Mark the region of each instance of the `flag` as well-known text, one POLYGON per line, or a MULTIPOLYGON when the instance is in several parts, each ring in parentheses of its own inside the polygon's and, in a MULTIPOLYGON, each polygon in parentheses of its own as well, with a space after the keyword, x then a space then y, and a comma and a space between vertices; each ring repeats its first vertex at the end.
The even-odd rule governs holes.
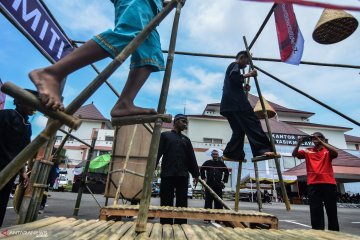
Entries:
POLYGON ((0 81, 0 110, 4 109, 5 101, 6 96, 5 93, 1 92, 1 88, 3 84, 2 83, 1 78, 0 81))
POLYGON ((282 3, 278 4, 274 12, 277 32, 279 46, 281 58, 282 61, 290 64, 299 65, 302 57, 304 45, 304 40, 296 19, 292 4, 290 3, 282 3))

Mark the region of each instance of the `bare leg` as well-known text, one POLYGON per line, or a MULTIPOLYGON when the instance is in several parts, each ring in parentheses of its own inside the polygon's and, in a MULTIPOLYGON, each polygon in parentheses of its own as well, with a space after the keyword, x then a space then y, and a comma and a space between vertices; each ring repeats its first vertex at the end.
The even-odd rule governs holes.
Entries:
POLYGON ((147 115, 156 114, 157 112, 153 109, 142 108, 135 106, 133 102, 137 94, 140 90, 143 85, 146 81, 151 73, 151 68, 146 66, 147 67, 135 68, 130 70, 127 81, 122 91, 121 95, 119 99, 116 103, 111 111, 111 117, 120 117, 134 115, 147 115))
POLYGON ((90 40, 80 47, 76 49, 71 53, 54 64, 45 68, 37 69, 34 70, 29 73, 29 77, 36 87, 39 93, 41 100, 45 106, 54 110, 64 110, 64 107, 61 101, 60 91, 61 83, 66 76, 75 71, 90 64, 110 56, 110 55, 93 40, 90 40))

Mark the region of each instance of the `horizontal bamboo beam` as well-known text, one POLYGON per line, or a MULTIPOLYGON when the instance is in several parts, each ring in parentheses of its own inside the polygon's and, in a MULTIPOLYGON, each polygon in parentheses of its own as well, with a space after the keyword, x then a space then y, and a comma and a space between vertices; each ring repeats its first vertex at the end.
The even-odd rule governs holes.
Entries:
POLYGON ((81 120, 80 119, 67 114, 59 110, 55 111, 46 108, 36 96, 22 88, 21 88, 10 82, 6 82, 1 88, 1 91, 9 95, 20 102, 26 105, 33 107, 37 110, 52 118, 56 119, 62 122, 66 125, 70 127, 70 128, 77 129, 79 128, 81 124, 81 120))

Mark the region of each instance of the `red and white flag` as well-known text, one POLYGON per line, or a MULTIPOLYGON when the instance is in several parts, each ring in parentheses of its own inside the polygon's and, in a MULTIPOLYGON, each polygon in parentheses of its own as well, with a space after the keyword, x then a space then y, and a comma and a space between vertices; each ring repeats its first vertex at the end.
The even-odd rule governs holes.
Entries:
POLYGON ((282 61, 290 64, 299 65, 302 57, 304 45, 304 40, 296 19, 292 4, 290 3, 282 3, 278 4, 274 12, 277 32, 280 52, 281 58, 282 61))
MULTIPOLYGON (((0 110, 4 109, 5 101, 6 96, 5 93, 1 92, 1 89, 0 91, 0 110)), ((3 85, 1 79, 0 80, 0 90, 2 86, 3 85)))

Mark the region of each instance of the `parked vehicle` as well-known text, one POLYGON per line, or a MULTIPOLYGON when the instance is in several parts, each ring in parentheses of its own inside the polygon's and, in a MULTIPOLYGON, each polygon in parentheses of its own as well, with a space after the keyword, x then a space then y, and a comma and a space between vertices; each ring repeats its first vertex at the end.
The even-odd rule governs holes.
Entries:
POLYGON ((187 197, 191 199, 193 198, 193 191, 192 186, 190 183, 188 186, 187 197))

